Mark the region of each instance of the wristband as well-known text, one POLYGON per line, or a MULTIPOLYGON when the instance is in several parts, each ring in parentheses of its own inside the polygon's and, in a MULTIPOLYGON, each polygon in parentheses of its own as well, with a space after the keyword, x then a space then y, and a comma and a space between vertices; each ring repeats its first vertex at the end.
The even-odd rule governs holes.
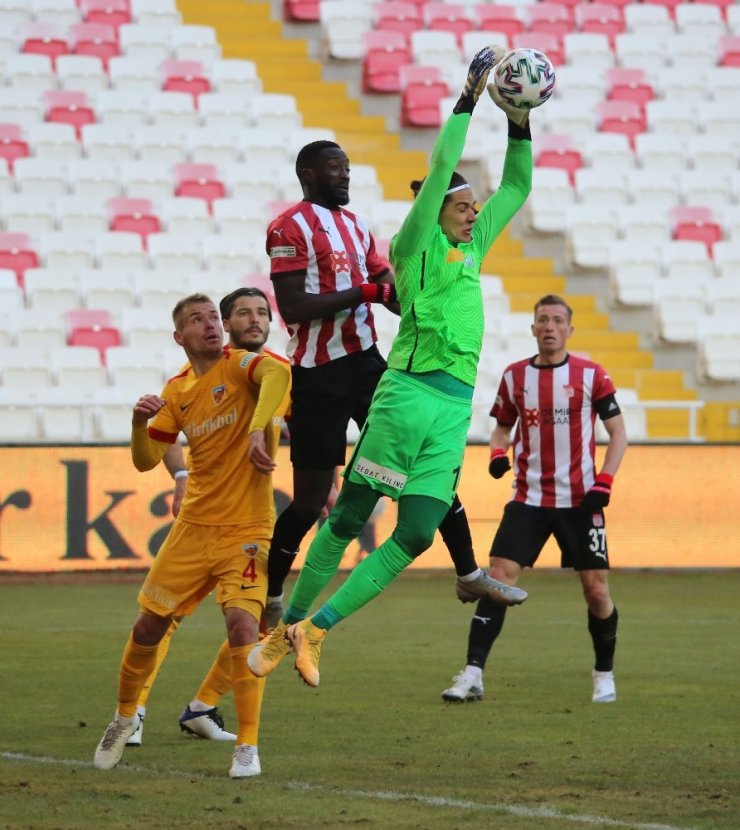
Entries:
POLYGON ((365 283, 360 286, 362 297, 362 301, 366 302, 387 304, 396 300, 395 285, 388 283, 365 283))
POLYGON ((173 478, 176 480, 184 478, 187 478, 189 475, 189 471, 185 469, 184 469, 176 471, 173 475, 173 478))
POLYGON ((596 475, 594 483, 596 485, 604 485, 610 488, 613 484, 614 476, 604 472, 602 472, 596 475))
POLYGON ((490 460, 497 458, 503 457, 507 457, 507 452, 500 448, 496 448, 491 451, 490 460))

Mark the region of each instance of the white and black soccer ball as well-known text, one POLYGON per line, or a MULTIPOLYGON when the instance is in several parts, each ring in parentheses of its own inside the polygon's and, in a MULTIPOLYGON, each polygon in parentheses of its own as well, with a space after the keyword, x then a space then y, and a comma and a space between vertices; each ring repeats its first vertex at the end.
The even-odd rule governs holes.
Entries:
POLYGON ((507 103, 516 108, 525 110, 539 107, 551 97, 555 86, 555 70, 553 64, 545 54, 537 50, 528 48, 520 48, 509 51, 496 65, 494 71, 494 81, 501 96, 507 103))

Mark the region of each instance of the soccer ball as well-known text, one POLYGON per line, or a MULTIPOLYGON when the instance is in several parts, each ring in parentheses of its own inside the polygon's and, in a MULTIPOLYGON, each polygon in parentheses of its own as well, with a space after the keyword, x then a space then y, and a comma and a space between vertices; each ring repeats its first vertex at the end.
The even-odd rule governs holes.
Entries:
POLYGON ((538 107, 547 101, 553 93, 555 84, 555 70, 549 58, 542 52, 527 48, 519 48, 508 52, 495 67, 494 82, 502 98, 513 107, 524 110, 538 107))

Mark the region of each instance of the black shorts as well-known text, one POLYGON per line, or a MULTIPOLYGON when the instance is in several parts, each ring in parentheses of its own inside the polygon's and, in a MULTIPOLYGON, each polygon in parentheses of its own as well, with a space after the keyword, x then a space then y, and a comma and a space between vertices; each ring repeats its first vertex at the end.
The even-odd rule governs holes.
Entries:
POLYGON ((308 368, 292 367, 291 415, 288 423, 290 435, 291 459, 293 466, 300 469, 325 470, 345 464, 348 420, 353 419, 361 429, 364 425, 375 389, 388 364, 373 345, 368 350, 347 355, 319 366, 308 368))
POLYGON ((609 565, 605 523, 603 512, 592 514, 579 508, 543 508, 512 501, 506 505, 502 520, 492 543, 491 556, 508 559, 516 562, 523 567, 533 566, 550 536, 554 535, 561 552, 561 567, 573 568, 577 571, 609 569, 609 565))

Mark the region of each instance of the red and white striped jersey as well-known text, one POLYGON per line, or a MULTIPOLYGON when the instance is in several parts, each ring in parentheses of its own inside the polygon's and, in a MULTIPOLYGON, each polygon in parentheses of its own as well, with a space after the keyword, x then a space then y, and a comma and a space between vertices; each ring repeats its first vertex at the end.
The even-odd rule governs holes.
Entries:
MULTIPOLYGON (((563 363, 553 366, 535 366, 532 357, 509 365, 504 372, 491 414, 503 426, 517 426, 514 438, 515 501, 542 507, 570 507, 578 505, 594 482, 595 423, 597 414, 596 402, 615 393, 613 381, 601 366, 586 359, 568 355, 563 363)), ((615 415, 620 411, 614 402, 615 415)))
MULTIPOLYGON (((377 253, 374 240, 365 221, 345 209, 328 209, 304 200, 292 206, 276 218, 268 227, 266 249, 271 261, 271 278, 276 281, 283 274, 293 274, 305 271, 305 292, 315 294, 342 291, 374 280, 389 268, 388 263, 377 253)), ((377 340, 370 303, 362 303, 354 309, 349 308, 330 316, 287 326, 292 336, 286 352, 293 365, 307 367, 321 365, 350 353, 367 350, 377 340)))

